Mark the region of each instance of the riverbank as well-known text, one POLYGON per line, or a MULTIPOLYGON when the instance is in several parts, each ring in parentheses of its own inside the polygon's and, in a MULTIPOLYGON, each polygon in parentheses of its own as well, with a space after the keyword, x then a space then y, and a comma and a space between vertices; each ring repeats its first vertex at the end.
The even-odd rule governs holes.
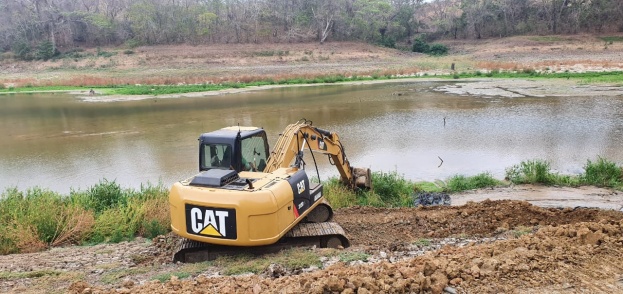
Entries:
POLYGON ((78 57, 38 62, 17 61, 10 58, 0 58, 0 88, 72 86, 77 87, 108 87, 116 85, 190 85, 202 84, 213 85, 228 83, 249 83, 268 80, 279 81, 305 79, 313 80, 319 77, 343 77, 428 76, 446 76, 451 78, 480 73, 484 76, 492 72, 549 73, 566 73, 609 72, 623 71, 623 42, 615 41, 606 45, 598 36, 577 35, 553 38, 526 36, 485 40, 449 40, 444 42, 450 49, 449 55, 440 57, 359 43, 348 42, 289 44, 236 44, 201 46, 188 45, 139 47, 129 50, 125 48, 88 48, 78 57), (111 54, 95 54, 104 51, 111 54))
MULTIPOLYGON (((433 78, 427 77, 408 77, 360 78, 354 81, 344 78, 345 81, 327 83, 323 82, 304 83, 300 84, 294 83, 274 84, 270 82, 263 83, 226 85, 205 91, 198 87, 192 90, 176 89, 181 86, 161 86, 170 94, 115 94, 119 88, 79 89, 69 88, 65 90, 51 90, 47 87, 29 88, 18 91, 0 90, 0 94, 29 93, 56 92, 66 92, 85 102, 108 102, 131 101, 154 99, 162 99, 206 97, 289 87, 310 87, 340 84, 347 85, 393 83, 442 82, 451 82, 451 84, 437 87, 432 90, 464 96, 517 98, 526 97, 589 97, 594 95, 615 97, 623 95, 623 75, 618 72, 607 72, 602 75, 595 75, 596 81, 592 81, 583 74, 569 74, 570 78, 549 78, 527 77, 521 73, 514 77, 511 73, 499 78, 483 78, 473 74, 465 74, 462 78, 453 79, 449 76, 433 78), (599 79, 605 77, 614 77, 612 80, 599 79)), ((142 93, 150 91, 138 90, 142 93)), ((131 88, 126 92, 133 92, 131 88)), ((155 93, 158 89, 152 89, 155 93)), ((143 88, 147 86, 136 86, 143 88)), ((403 93, 392 93, 398 95, 403 93)))
MULTIPOLYGON (((34 252, 59 246, 118 242, 139 237, 153 238, 169 231, 170 218, 168 206, 168 188, 161 185, 142 185, 140 190, 122 188, 118 183, 104 179, 84 191, 74 190, 67 196, 38 187, 20 191, 14 188, 3 191, 0 195, 0 254, 34 252)), ((386 207, 414 207, 423 193, 451 193, 455 202, 460 205, 473 201, 482 201, 488 199, 510 199, 526 201, 543 206, 559 208, 568 207, 588 207, 619 210, 623 210, 623 201, 619 194, 623 187, 623 168, 615 163, 599 157, 596 161, 587 160, 583 173, 578 175, 561 175, 550 170, 549 163, 541 160, 524 161, 507 169, 506 181, 494 179, 488 172, 470 176, 456 175, 443 181, 429 182, 414 182, 395 172, 373 172, 371 179, 374 189, 367 191, 353 191, 340 184, 336 177, 324 183, 324 195, 335 209, 359 206, 386 207), (556 186, 552 193, 542 192, 543 188, 528 186, 522 190, 513 186, 522 184, 556 186), (494 192, 480 192, 484 188, 490 189, 494 192), (569 187, 562 194, 561 186, 569 187), (466 191, 479 191, 476 193, 463 193, 466 191)))

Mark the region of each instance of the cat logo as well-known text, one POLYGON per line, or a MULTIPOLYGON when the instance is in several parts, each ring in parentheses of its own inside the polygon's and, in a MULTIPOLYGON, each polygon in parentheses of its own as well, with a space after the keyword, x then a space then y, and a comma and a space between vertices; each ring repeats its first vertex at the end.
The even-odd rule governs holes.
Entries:
POLYGON ((227 209, 203 207, 186 204, 186 214, 187 232, 191 234, 210 237, 229 239, 236 239, 236 218, 234 209, 227 209))
POLYGON ((298 193, 299 195, 303 193, 303 191, 304 193, 306 188, 305 185, 305 180, 300 180, 302 181, 298 182, 296 186, 297 186, 298 193))

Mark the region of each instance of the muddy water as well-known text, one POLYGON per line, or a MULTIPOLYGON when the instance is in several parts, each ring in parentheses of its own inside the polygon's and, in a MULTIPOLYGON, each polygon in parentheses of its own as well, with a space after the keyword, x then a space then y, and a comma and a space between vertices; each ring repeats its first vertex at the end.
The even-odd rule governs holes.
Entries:
MULTIPOLYGON (((366 85, 341 85, 283 88, 207 97, 107 102, 86 102, 68 94, 40 94, 0 96, 0 189, 15 186, 21 189, 38 186, 65 193, 72 189, 86 189, 104 178, 115 180, 124 187, 137 187, 146 182, 169 184, 194 174, 197 170, 197 138, 200 133, 235 124, 260 126, 266 128, 271 144, 287 124, 304 117, 311 120, 319 127, 337 132, 341 137, 350 160, 356 166, 369 167, 376 171, 396 171, 413 180, 445 179, 455 174, 473 175, 487 171, 502 179, 506 168, 523 160, 540 158, 550 161, 553 168, 565 173, 580 173, 586 161, 600 155, 620 163, 623 157, 623 98, 599 96, 583 97, 527 97, 511 98, 455 95, 433 90, 445 83, 417 82, 366 85)), ((319 159, 321 178, 337 174, 324 157, 319 159)))

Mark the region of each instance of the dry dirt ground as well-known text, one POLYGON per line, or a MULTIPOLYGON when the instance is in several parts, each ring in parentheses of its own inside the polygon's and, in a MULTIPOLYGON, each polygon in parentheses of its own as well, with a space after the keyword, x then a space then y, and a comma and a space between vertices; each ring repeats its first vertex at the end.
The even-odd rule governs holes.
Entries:
MULTIPOLYGON (((222 275, 219 266, 206 265, 198 270, 190 265, 170 263, 174 236, 160 237, 151 242, 143 239, 115 244, 55 248, 44 252, 0 256, 0 291, 14 293, 66 292, 77 293, 401 293, 409 292, 460 293, 623 293, 623 211, 589 208, 541 208, 525 201, 486 200, 458 206, 389 209, 365 207, 354 207, 336 211, 335 220, 343 226, 353 245, 339 252, 368 254, 367 260, 348 262, 325 258, 324 266, 294 271, 280 270, 277 263, 260 274, 222 275), (156 280, 162 274, 180 275, 184 272, 192 272, 191 276, 179 279, 175 275, 163 282, 156 280)), ((307 249, 322 255, 322 249, 307 249)))

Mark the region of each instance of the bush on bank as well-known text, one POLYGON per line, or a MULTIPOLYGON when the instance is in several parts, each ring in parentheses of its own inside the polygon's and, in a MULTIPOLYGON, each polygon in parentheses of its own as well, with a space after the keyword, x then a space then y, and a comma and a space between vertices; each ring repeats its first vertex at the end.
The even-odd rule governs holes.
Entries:
POLYGON ((596 161, 587 160, 583 168, 585 172, 579 175, 562 175, 552 171, 549 162, 540 159, 527 161, 523 161, 519 164, 506 169, 506 179, 512 183, 517 184, 537 184, 548 185, 569 186, 574 187, 584 185, 588 185, 619 189, 623 189, 623 167, 619 166, 615 163, 599 156, 596 161))
POLYGON ((137 235, 152 238, 169 230, 170 219, 168 204, 168 190, 161 185, 154 186, 150 184, 143 186, 138 190, 123 189, 115 182, 104 179, 86 191, 72 191, 68 196, 36 187, 23 191, 12 188, 6 190, 0 197, 0 254, 37 251, 51 246, 108 242, 117 242, 133 238, 137 235))

